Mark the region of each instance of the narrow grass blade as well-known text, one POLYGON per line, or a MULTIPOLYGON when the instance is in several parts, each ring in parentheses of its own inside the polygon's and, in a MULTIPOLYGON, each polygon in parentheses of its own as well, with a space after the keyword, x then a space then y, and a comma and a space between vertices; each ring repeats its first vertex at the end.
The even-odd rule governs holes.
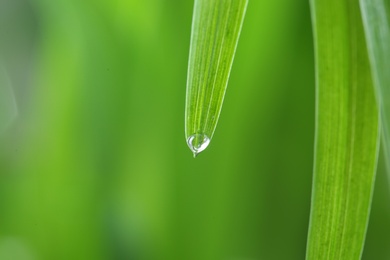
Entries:
POLYGON ((378 112, 359 7, 359 0, 311 0, 312 22, 313 20, 316 58, 316 133, 315 160, 311 212, 306 258, 310 260, 329 259, 335 260, 360 259, 364 243, 370 208, 378 154, 379 140, 378 112))
POLYGON ((215 130, 221 109, 235 52, 244 18, 248 0, 195 0, 192 25, 191 43, 188 68, 187 83, 186 109, 185 122, 185 132, 187 143, 195 156, 207 147, 212 137, 215 130))
POLYGON ((381 109, 382 129, 382 133, 387 169, 390 174, 390 0, 360 0, 360 3, 369 55, 371 63, 372 73, 377 92, 378 101, 381 109))
POLYGON ((11 88, 10 80, 8 76, 4 67, 0 63, 0 133, 1 135, 17 116, 17 108, 15 98, 12 87, 11 88))

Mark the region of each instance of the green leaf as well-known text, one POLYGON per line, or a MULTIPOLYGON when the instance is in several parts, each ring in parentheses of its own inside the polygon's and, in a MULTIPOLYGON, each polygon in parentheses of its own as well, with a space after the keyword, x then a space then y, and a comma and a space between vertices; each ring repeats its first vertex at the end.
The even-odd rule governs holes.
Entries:
POLYGON ((316 65, 316 131, 315 160, 310 223, 306 258, 310 260, 327 259, 338 260, 360 259, 364 243, 372 197, 377 162, 379 142, 378 111, 374 91, 358 0, 311 0, 311 7, 314 30, 316 65))
POLYGON ((213 136, 220 113, 237 45, 244 18, 248 0, 195 0, 192 25, 191 42, 188 68, 186 106, 185 125, 185 132, 187 143, 195 156, 207 147, 213 136))
POLYGON ((368 53, 370 58, 373 78, 377 91, 378 102, 381 109, 382 129, 382 133, 385 155, 388 170, 390 174, 390 0, 360 0, 360 4, 368 49, 368 53))
POLYGON ((0 134, 4 132, 6 129, 16 117, 17 115, 17 108, 15 98, 10 82, 9 78, 4 67, 0 64, 0 134))

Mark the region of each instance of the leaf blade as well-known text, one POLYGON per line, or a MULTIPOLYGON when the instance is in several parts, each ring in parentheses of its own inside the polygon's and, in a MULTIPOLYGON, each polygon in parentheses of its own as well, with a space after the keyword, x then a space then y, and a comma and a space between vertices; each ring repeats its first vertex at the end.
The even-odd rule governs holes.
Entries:
POLYGON ((314 31, 316 59, 316 104, 316 135, 314 172, 311 210, 306 259, 360 259, 363 247, 368 220, 378 155, 379 140, 378 115, 371 75, 358 3, 356 0, 311 0, 311 8, 314 31))
POLYGON ((360 0, 360 3, 365 33, 374 82, 377 93, 377 98, 380 108, 382 127, 382 135, 385 155, 385 159, 387 166, 388 173, 390 174, 390 93, 390 14, 390 1, 382 0, 360 0))
POLYGON ((248 0, 195 0, 192 27, 191 41, 188 68, 186 101, 185 124, 185 133, 187 142, 194 155, 204 150, 212 138, 214 133, 221 110, 224 97, 233 61, 247 6, 248 0))

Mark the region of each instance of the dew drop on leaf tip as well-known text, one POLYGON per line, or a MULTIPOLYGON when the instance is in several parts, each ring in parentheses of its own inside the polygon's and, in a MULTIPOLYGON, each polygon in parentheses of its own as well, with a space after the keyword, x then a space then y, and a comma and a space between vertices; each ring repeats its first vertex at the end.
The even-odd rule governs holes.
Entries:
POLYGON ((191 151, 193 152, 194 158, 201 152, 205 150, 208 146, 210 142, 210 138, 207 135, 203 134, 192 134, 194 135, 190 135, 187 139, 187 143, 191 151))

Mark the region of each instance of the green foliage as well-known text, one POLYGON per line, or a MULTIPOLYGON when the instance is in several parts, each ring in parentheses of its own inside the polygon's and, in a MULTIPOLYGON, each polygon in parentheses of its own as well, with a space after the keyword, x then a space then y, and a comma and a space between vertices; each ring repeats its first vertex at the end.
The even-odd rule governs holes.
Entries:
POLYGON ((317 95, 316 102, 316 134, 315 157, 312 204, 307 253, 307 259, 360 259, 362 254, 370 209, 377 162, 379 143, 378 114, 364 34, 358 1, 352 0, 311 0, 316 56, 317 95))
POLYGON ((185 123, 186 128, 185 133, 187 142, 194 155, 204 150, 208 145, 214 133, 220 113, 237 45, 243 22, 248 1, 244 0, 195 0, 192 27, 190 53, 188 69, 185 123))
POLYGON ((377 95, 379 106, 381 110, 382 127, 382 131, 384 150, 386 155, 385 160, 388 165, 388 170, 390 174, 390 1, 386 0, 360 0, 360 4, 368 49, 368 53, 370 58, 372 74, 377 91, 377 95))
POLYGON ((7 73, 0 60, 0 135, 4 133, 4 132, 10 125, 17 115, 17 108, 15 98, 8 74, 7 73))
MULTIPOLYGON (((257 260, 304 259, 309 216, 314 134, 314 69, 310 14, 307 0, 250 1, 229 81, 229 89, 212 146, 206 156, 193 160, 182 137, 186 77, 193 1, 159 0, 98 1, 94 0, 1 0, 0 5, 0 52, 18 104, 18 118, 0 135, 0 259, 31 260, 97 259, 174 260, 257 260)), ((373 216, 369 225, 363 260, 384 260, 390 258, 390 214, 387 189, 374 193, 373 216)), ((382 180, 376 188, 385 186, 382 180)))

